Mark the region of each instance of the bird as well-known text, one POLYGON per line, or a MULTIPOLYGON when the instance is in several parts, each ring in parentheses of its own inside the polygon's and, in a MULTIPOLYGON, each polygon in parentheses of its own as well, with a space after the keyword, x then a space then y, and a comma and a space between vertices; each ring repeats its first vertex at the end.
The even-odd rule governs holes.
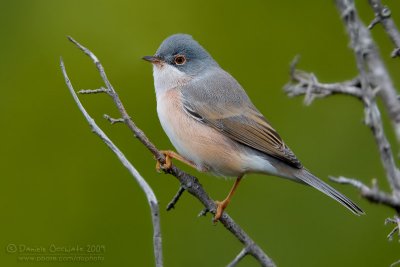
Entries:
POLYGON ((157 106, 157 113, 162 127, 177 152, 170 150, 160 151, 167 157, 164 165, 157 161, 156 169, 171 169, 173 159, 180 161, 202 172, 208 172, 217 176, 236 177, 234 184, 226 198, 222 201, 217 201, 213 221, 217 222, 223 214, 243 177, 248 174, 255 173, 276 176, 292 180, 315 188, 338 202, 357 215, 364 214, 363 210, 351 200, 318 178, 305 168, 289 147, 284 142, 277 132, 252 102, 243 88, 234 77, 222 68, 207 51, 191 35, 178 33, 167 37, 161 44, 153 56, 145 56, 141 58, 153 64, 153 75, 157 106))

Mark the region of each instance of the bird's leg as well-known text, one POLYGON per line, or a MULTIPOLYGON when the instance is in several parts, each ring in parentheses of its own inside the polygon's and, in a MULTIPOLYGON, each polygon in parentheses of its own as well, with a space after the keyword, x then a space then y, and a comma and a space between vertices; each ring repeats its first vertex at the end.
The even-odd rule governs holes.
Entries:
POLYGON ((169 150, 162 150, 161 153, 165 155, 165 164, 161 164, 157 159, 156 168, 156 169, 159 173, 161 170, 161 169, 166 170, 170 169, 172 165, 172 163, 171 159, 173 158, 178 160, 194 168, 197 168, 197 166, 192 162, 186 159, 177 153, 173 151, 169 150))
POLYGON ((215 224, 221 217, 223 212, 228 205, 239 184, 241 180, 243 177, 243 175, 240 175, 235 181, 235 182, 228 195, 222 202, 218 201, 216 201, 217 208, 213 221, 215 224))

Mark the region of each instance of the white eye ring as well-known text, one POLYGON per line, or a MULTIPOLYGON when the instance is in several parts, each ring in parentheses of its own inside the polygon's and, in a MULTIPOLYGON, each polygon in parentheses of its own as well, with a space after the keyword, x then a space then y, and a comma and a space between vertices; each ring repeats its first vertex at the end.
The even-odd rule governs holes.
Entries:
POLYGON ((182 65, 186 63, 186 57, 183 55, 176 55, 174 59, 175 64, 178 65, 182 65))

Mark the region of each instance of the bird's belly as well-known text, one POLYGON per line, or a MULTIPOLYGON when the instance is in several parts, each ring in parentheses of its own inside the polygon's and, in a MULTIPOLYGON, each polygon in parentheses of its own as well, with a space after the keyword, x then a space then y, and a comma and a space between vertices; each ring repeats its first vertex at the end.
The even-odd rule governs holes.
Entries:
POLYGON ((217 175, 230 176, 236 176, 246 172, 246 165, 244 161, 242 150, 242 146, 238 144, 214 129, 188 116, 183 109, 182 102, 179 90, 172 89, 165 92, 157 98, 157 110, 160 122, 165 132, 176 149, 178 153, 195 164, 200 171, 210 171, 217 175))

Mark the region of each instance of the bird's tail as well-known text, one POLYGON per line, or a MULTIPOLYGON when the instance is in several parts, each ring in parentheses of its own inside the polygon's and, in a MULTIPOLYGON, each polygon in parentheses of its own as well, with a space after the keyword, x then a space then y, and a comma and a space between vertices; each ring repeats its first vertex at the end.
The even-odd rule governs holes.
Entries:
POLYGON ((295 173, 295 177, 297 178, 303 182, 313 187, 334 199, 354 213, 356 215, 363 215, 365 214, 363 210, 361 208, 348 198, 330 186, 322 181, 318 178, 305 169, 303 169, 300 171, 295 173))

